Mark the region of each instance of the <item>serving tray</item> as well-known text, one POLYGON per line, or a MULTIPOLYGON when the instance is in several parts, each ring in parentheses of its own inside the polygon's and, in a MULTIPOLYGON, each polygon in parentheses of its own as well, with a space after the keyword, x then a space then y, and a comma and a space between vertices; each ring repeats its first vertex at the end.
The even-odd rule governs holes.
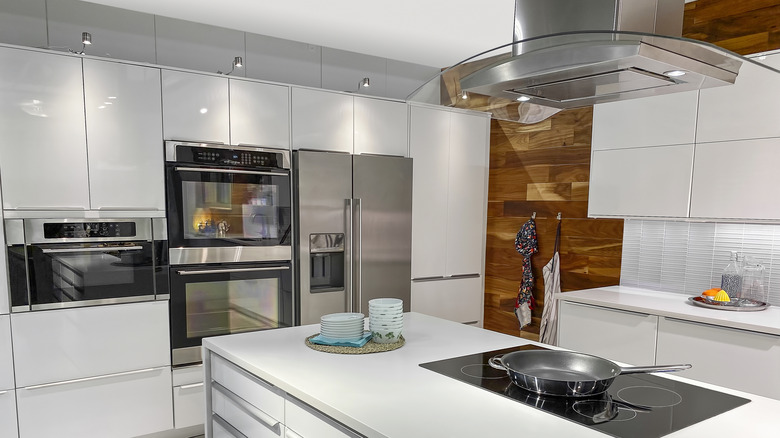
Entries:
POLYGON ((712 309, 732 311, 760 311, 770 307, 770 304, 764 302, 742 298, 728 302, 715 301, 706 299, 700 296, 696 296, 694 297, 689 297, 688 300, 698 306, 712 309))

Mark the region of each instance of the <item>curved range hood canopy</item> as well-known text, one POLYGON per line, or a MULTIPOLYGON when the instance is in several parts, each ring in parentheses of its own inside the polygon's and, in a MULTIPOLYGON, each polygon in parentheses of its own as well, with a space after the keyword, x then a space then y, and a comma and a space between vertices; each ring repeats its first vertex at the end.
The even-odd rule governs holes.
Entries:
POLYGON ((536 123, 549 117, 563 109, 576 108, 602 103, 734 84, 742 64, 751 63, 767 67, 711 44, 681 37, 683 0, 659 0, 655 3, 643 0, 516 0, 514 38, 513 42, 476 55, 444 71, 411 94, 406 100, 487 111, 495 118, 525 123, 536 123), (648 33, 643 30, 677 33, 677 36, 648 33), (609 25, 610 30, 600 30, 609 25))

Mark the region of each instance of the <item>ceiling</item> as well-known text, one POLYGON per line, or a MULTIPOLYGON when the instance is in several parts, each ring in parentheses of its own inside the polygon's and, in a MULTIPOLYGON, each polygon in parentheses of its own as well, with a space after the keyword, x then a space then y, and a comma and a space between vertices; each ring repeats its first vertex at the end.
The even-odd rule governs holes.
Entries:
POLYGON ((450 66, 477 53, 511 42, 514 10, 514 0, 396 0, 390 1, 368 0, 108 0, 88 0, 94 3, 218 26, 275 37, 436 67, 450 66))

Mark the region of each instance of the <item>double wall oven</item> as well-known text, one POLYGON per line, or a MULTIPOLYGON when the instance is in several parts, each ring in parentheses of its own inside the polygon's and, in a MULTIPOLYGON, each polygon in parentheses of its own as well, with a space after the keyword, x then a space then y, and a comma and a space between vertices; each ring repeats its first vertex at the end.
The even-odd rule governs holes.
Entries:
POLYGON ((291 248, 292 226, 290 155, 286 150, 169 141, 165 143, 168 237, 170 261, 170 314, 172 357, 174 367, 201 362, 201 341, 204 337, 289 326, 293 324, 292 252, 291 248))

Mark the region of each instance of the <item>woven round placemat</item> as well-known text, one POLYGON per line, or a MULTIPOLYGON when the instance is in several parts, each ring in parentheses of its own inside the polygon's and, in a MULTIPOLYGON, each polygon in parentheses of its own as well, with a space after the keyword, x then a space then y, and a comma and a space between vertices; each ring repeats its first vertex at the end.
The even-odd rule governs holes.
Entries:
POLYGON ((403 335, 400 336, 398 342, 385 344, 375 342, 371 340, 361 347, 331 346, 311 343, 310 339, 318 335, 319 334, 315 334, 306 338, 305 342, 308 347, 317 351, 338 354, 367 354, 391 351, 401 347, 406 343, 403 335))

